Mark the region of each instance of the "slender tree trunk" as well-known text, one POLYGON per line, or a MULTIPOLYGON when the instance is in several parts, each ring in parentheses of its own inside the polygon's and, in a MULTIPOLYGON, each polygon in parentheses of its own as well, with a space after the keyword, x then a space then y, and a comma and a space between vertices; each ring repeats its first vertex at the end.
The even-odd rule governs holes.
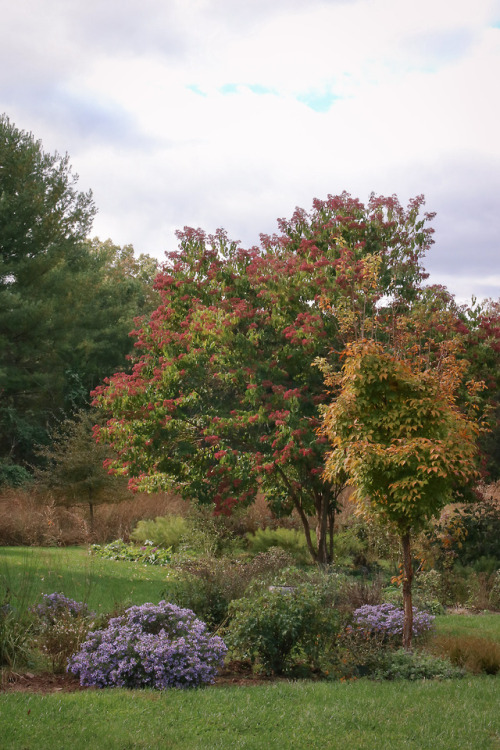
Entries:
POLYGON ((306 541, 307 546, 312 558, 316 563, 317 557, 316 551, 312 542, 309 524, 307 517, 302 508, 301 504, 294 497, 294 504, 299 514, 301 521, 303 525, 306 541))
POLYGON ((316 526, 317 548, 317 562, 321 565, 326 565, 331 562, 328 547, 328 520, 329 498, 326 493, 318 493, 315 498, 316 512, 317 522, 316 526))
POLYGON ((281 467, 277 464, 275 465, 289 491, 296 509, 299 514, 304 530, 307 546, 313 560, 317 563, 317 554, 314 548, 311 537, 308 519, 304 511, 300 497, 293 489, 285 473, 281 467))
POLYGON ((94 531, 94 505, 90 500, 88 504, 89 506, 90 531, 92 535, 94 531))
POLYGON ((411 544, 410 533, 406 532, 401 538, 403 555, 403 595, 404 615, 403 638, 403 646, 405 650, 410 651, 412 644, 413 614, 412 603, 412 585, 413 575, 411 555, 411 544))
POLYGON ((328 515, 328 523, 329 545, 329 557, 331 564, 334 559, 334 534, 335 514, 335 510, 330 509, 328 515))

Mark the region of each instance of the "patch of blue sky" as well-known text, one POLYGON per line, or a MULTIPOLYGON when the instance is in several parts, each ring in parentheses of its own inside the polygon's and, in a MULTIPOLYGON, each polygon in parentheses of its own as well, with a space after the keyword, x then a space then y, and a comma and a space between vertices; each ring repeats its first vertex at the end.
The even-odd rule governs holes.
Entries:
POLYGON ((219 92, 225 95, 235 94, 244 89, 246 89, 257 95, 261 95, 272 94, 276 96, 277 92, 275 89, 259 84, 250 84, 244 83, 240 84, 236 83, 228 83, 218 88, 219 92))
POLYGON ((303 94, 300 94, 296 97, 298 101, 304 104, 313 110, 320 113, 325 113, 329 111, 334 102, 344 98, 331 92, 324 92, 310 91, 303 94))
POLYGON ((208 95, 196 84, 188 84, 186 87, 187 89, 200 96, 206 97, 208 95))

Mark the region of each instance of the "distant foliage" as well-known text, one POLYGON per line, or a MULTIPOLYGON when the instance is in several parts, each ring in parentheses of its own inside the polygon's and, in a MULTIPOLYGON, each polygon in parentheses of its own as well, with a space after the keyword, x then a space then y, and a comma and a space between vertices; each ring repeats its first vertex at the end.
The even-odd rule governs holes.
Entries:
POLYGON ((218 669, 222 665, 227 648, 221 638, 208 633, 205 623, 197 619, 193 611, 162 601, 157 605, 150 603, 128 608, 123 616, 111 619, 107 629, 92 631, 78 653, 69 660, 68 671, 79 676, 81 685, 104 687, 125 687, 132 688, 147 687, 162 689, 172 687, 185 688, 213 682, 218 669))
POLYGON ((149 519, 140 520, 130 536, 133 541, 144 544, 148 541, 152 542, 155 546, 170 547, 173 551, 177 551, 183 539, 188 532, 188 522, 182 516, 174 515, 168 515, 161 517, 157 517, 153 520, 149 519))
POLYGON ((280 528, 273 529, 269 528, 257 529, 255 533, 248 533, 246 536, 250 551, 254 554, 264 552, 273 547, 278 547, 290 553, 297 563, 306 563, 311 561, 304 534, 294 529, 280 528))

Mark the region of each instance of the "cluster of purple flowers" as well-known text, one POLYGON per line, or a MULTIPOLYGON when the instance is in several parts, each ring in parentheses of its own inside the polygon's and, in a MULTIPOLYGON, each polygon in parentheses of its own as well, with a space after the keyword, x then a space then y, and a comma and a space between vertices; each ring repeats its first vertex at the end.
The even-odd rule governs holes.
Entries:
POLYGON ((157 605, 150 603, 128 608, 124 615, 110 620, 107 628, 90 632, 79 652, 70 658, 67 670, 80 677, 80 685, 130 687, 150 687, 160 689, 171 687, 190 687, 213 682, 218 669, 222 665, 227 649, 221 637, 209 635, 206 625, 190 610, 162 601, 157 605))
POLYGON ((65 596, 61 593, 56 593, 50 594, 42 594, 42 603, 33 608, 33 612, 37 615, 43 625, 48 626, 54 625, 57 620, 69 616, 83 618, 91 618, 95 613, 89 611, 86 603, 78 602, 65 596))
MULTIPOLYGON (((382 633, 388 635, 400 635, 403 633, 404 611, 394 606, 393 604, 386 603, 379 605, 365 605, 355 610, 354 613, 354 622, 364 630, 370 632, 382 633)), ((431 629, 435 618, 434 616, 425 611, 418 611, 413 607, 413 625, 412 632, 415 637, 431 629)))

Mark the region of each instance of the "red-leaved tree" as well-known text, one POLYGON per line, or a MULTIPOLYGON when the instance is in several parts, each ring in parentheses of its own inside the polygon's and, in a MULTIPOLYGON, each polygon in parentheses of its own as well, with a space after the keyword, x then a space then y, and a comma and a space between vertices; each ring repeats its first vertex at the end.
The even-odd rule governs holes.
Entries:
POLYGON ((95 392, 95 404, 112 415, 105 427, 98 430, 98 438, 110 443, 120 458, 108 464, 113 472, 130 477, 130 487, 142 490, 174 489, 186 497, 213 504, 217 513, 230 513, 236 506, 250 502, 262 491, 276 515, 287 515, 295 508, 301 518, 311 556, 321 564, 332 560, 334 513, 344 478, 340 473, 334 483, 323 478, 327 438, 316 433, 320 424, 319 407, 328 398, 320 370, 310 365, 318 358, 326 358, 334 368, 339 366, 337 350, 342 350, 336 308, 348 309, 356 282, 369 277, 371 293, 362 301, 368 317, 381 296, 410 301, 416 297, 424 276, 420 261, 431 243, 430 214, 418 215, 424 201, 420 195, 405 210, 396 199, 372 196, 366 206, 346 194, 315 201, 311 213, 297 209, 290 221, 279 221, 280 234, 261 237, 261 246, 245 250, 220 231, 210 237, 200 230, 188 229, 178 233, 180 248, 171 254, 155 283, 163 302, 136 333, 136 357, 132 374, 117 373, 95 392), (309 516, 316 517, 316 542, 309 528, 309 516))

